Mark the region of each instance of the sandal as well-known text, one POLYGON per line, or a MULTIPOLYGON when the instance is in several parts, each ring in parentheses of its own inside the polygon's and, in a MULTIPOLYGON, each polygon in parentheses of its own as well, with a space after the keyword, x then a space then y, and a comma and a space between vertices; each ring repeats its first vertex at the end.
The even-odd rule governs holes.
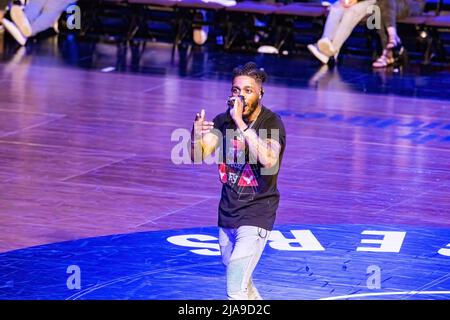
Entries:
POLYGON ((373 62, 372 66, 375 68, 382 68, 390 66, 394 64, 395 62, 395 60, 393 56, 392 55, 392 51, 385 49, 384 51, 383 49, 383 54, 375 61, 373 62))
POLYGON ((389 40, 389 41, 386 46, 386 49, 391 50, 393 54, 394 59, 396 60, 398 59, 404 54, 405 50, 404 46, 403 46, 401 41, 398 37, 394 40, 389 40))

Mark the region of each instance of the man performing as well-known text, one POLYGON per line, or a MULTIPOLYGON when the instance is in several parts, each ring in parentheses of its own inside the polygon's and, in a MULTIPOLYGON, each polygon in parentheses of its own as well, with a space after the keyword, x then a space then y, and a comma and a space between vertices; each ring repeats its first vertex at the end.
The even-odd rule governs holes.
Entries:
POLYGON ((280 196, 277 186, 278 173, 285 147, 286 135, 284 126, 279 116, 261 104, 264 91, 262 86, 268 76, 262 69, 258 69, 255 63, 250 62, 234 69, 231 90, 232 95, 228 101, 229 107, 227 111, 216 116, 212 122, 206 121, 204 109, 197 116, 193 126, 191 141, 191 158, 196 162, 201 161, 214 152, 220 156, 219 169, 220 179, 223 185, 218 212, 219 240, 222 260, 226 267, 227 281, 227 295, 229 299, 248 300, 258 300, 262 299, 252 280, 252 274, 261 256, 274 224, 280 196))

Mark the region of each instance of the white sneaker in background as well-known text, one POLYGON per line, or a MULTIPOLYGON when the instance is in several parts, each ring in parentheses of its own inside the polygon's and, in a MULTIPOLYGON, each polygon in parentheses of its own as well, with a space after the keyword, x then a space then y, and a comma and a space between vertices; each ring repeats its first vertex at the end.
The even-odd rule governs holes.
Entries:
POLYGON ((12 20, 19 29, 22 34, 26 37, 30 37, 32 34, 32 29, 28 19, 25 14, 22 7, 18 5, 13 5, 11 8, 10 12, 11 18, 12 20))
POLYGON ((2 23, 5 28, 14 38, 21 46, 24 46, 25 45, 27 41, 27 37, 24 36, 15 24, 7 19, 3 18, 5 19, 2 19, 2 23))
POLYGON ((309 44, 307 47, 310 52, 320 61, 324 64, 327 64, 329 60, 329 57, 321 52, 320 51, 315 44, 309 44))
POLYGON ((330 57, 334 56, 336 53, 336 51, 331 41, 327 38, 321 38, 317 43, 318 49, 324 54, 330 57))
POLYGON ((279 54, 279 50, 276 47, 268 45, 262 45, 264 46, 260 46, 257 50, 258 53, 273 54, 279 54))

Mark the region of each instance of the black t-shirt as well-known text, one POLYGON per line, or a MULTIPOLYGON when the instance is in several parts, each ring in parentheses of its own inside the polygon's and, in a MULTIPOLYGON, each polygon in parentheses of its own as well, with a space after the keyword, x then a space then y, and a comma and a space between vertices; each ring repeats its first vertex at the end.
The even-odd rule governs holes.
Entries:
POLYGON ((263 105, 261 112, 255 121, 251 124, 251 128, 255 130, 263 140, 271 138, 276 140, 281 144, 281 149, 278 164, 269 169, 263 167, 249 152, 248 146, 242 134, 237 128, 228 111, 218 115, 213 119, 214 127, 222 133, 223 142, 216 151, 223 156, 219 165, 219 178, 223 185, 218 212, 218 226, 228 228, 235 228, 245 225, 261 227, 268 230, 272 230, 280 197, 277 187, 277 179, 285 147, 286 139, 285 129, 281 118, 263 105), (227 128, 229 133, 227 138, 227 128))

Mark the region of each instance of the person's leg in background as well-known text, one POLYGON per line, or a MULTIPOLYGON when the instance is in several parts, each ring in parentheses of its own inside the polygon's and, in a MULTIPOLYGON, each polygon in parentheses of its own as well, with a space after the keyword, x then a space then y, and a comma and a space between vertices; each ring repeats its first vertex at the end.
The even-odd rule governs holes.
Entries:
POLYGON ((382 42, 383 47, 390 49, 395 47, 402 42, 397 33, 396 20, 404 18, 410 16, 410 6, 417 2, 412 0, 410 4, 407 0, 379 0, 382 19, 384 23, 387 34, 387 39, 384 37, 383 39, 387 42, 382 42))
POLYGON ((324 52, 328 55, 332 56, 338 54, 342 46, 351 34, 353 30, 362 19, 370 12, 369 8, 375 4, 376 0, 366 0, 357 3, 344 11, 342 18, 335 32, 334 37, 330 39, 331 41, 331 47, 328 42, 319 43, 319 49, 324 52))
POLYGON ((20 45, 25 45, 28 39, 32 34, 32 30, 30 22, 37 18, 41 12, 47 0, 30 0, 25 6, 15 3, 11 5, 10 10, 11 21, 7 19, 3 19, 3 23, 7 29, 20 45))
POLYGON ((423 13, 425 2, 424 0, 378 0, 378 4, 381 12, 381 20, 383 27, 381 28, 379 33, 382 47, 390 49, 395 47, 402 42, 397 33, 396 23, 397 19, 402 19, 411 16, 419 15, 423 13))
POLYGON ((398 8, 398 0, 378 0, 378 4, 380 8, 381 18, 381 26, 379 34, 380 34, 380 38, 382 47, 384 48, 388 47, 388 44, 391 44, 391 47, 395 46, 395 43, 400 41, 397 35, 396 30, 396 19, 398 8))
POLYGON ((252 226, 242 226, 236 229, 232 229, 220 228, 219 239, 223 261, 227 270, 227 294, 229 299, 234 300, 262 299, 252 280, 252 274, 261 256, 270 233, 267 230, 252 226))
POLYGON ((381 47, 383 48, 382 53, 372 64, 372 67, 377 68, 381 68, 386 67, 393 64, 395 62, 394 58, 392 54, 392 50, 387 50, 386 46, 388 42, 387 29, 384 19, 381 19, 380 24, 380 29, 378 30, 378 34, 380 39, 381 47))
POLYGON ((331 8, 330 13, 327 19, 324 31, 322 38, 318 41, 316 46, 309 45, 308 48, 322 63, 326 64, 331 56, 336 58, 342 46, 351 34, 356 25, 369 13, 369 7, 375 4, 376 0, 366 0, 357 3, 346 9, 339 1, 333 4, 331 8))
POLYGON ((30 0, 23 10, 29 22, 30 23, 31 23, 38 18, 42 11, 45 5, 48 0, 30 0))
POLYGON ((378 6, 379 6, 381 15, 380 28, 378 31, 381 46, 383 49, 381 56, 377 58, 377 60, 373 62, 372 66, 375 68, 380 68, 385 67, 391 65, 395 62, 394 58, 392 54, 392 50, 388 49, 388 43, 391 43, 390 47, 395 46, 395 41, 399 38, 396 36, 396 32, 395 25, 396 27, 397 4, 397 0, 378 0, 378 6))
POLYGON ((32 35, 36 35, 36 34, 45 30, 52 27, 58 19, 64 10, 71 4, 77 2, 73 0, 47 0, 45 3, 41 13, 36 19, 31 22, 32 35))
POLYGON ((345 8, 342 5, 339 0, 334 3, 334 4, 330 6, 330 11, 328 15, 325 23, 324 30, 322 36, 317 43, 313 44, 309 44, 307 47, 310 52, 319 60, 324 64, 327 64, 330 56, 327 55, 318 48, 318 43, 320 42, 329 41, 334 38, 340 22, 344 13, 345 8))
POLYGON ((10 14, 12 20, 18 28, 24 37, 28 38, 32 36, 31 22, 35 20, 39 15, 43 9, 44 6, 47 0, 31 0, 24 6, 16 4, 11 6, 10 14))
POLYGON ((12 4, 11 2, 10 11, 11 20, 10 20, 6 18, 2 17, 1 21, 3 26, 16 41, 22 46, 26 44, 28 37, 24 35, 20 27, 14 21, 15 16, 17 12, 21 12, 21 17, 23 16, 25 20, 27 20, 24 14, 23 13, 22 5, 16 4, 12 4))
POLYGON ((15 4, 11 6, 10 13, 12 21, 5 19, 2 20, 5 27, 20 45, 25 45, 29 37, 33 36, 40 32, 52 27, 54 23, 58 18, 67 5, 73 2, 73 0, 30 0, 25 6, 24 8, 20 5, 15 4))
POLYGON ((321 39, 327 39, 331 40, 334 39, 340 23, 344 14, 345 10, 344 6, 339 2, 341 1, 337 1, 332 5, 330 6, 330 10, 326 20, 323 33, 321 39))
POLYGON ((393 64, 403 55, 405 51, 400 38, 397 33, 396 23, 397 19, 401 19, 409 16, 413 16, 422 14, 424 9, 425 4, 425 0, 378 0, 380 7, 382 18, 382 26, 379 31, 380 38, 383 49, 383 54, 371 65, 375 68, 382 68, 393 64))

